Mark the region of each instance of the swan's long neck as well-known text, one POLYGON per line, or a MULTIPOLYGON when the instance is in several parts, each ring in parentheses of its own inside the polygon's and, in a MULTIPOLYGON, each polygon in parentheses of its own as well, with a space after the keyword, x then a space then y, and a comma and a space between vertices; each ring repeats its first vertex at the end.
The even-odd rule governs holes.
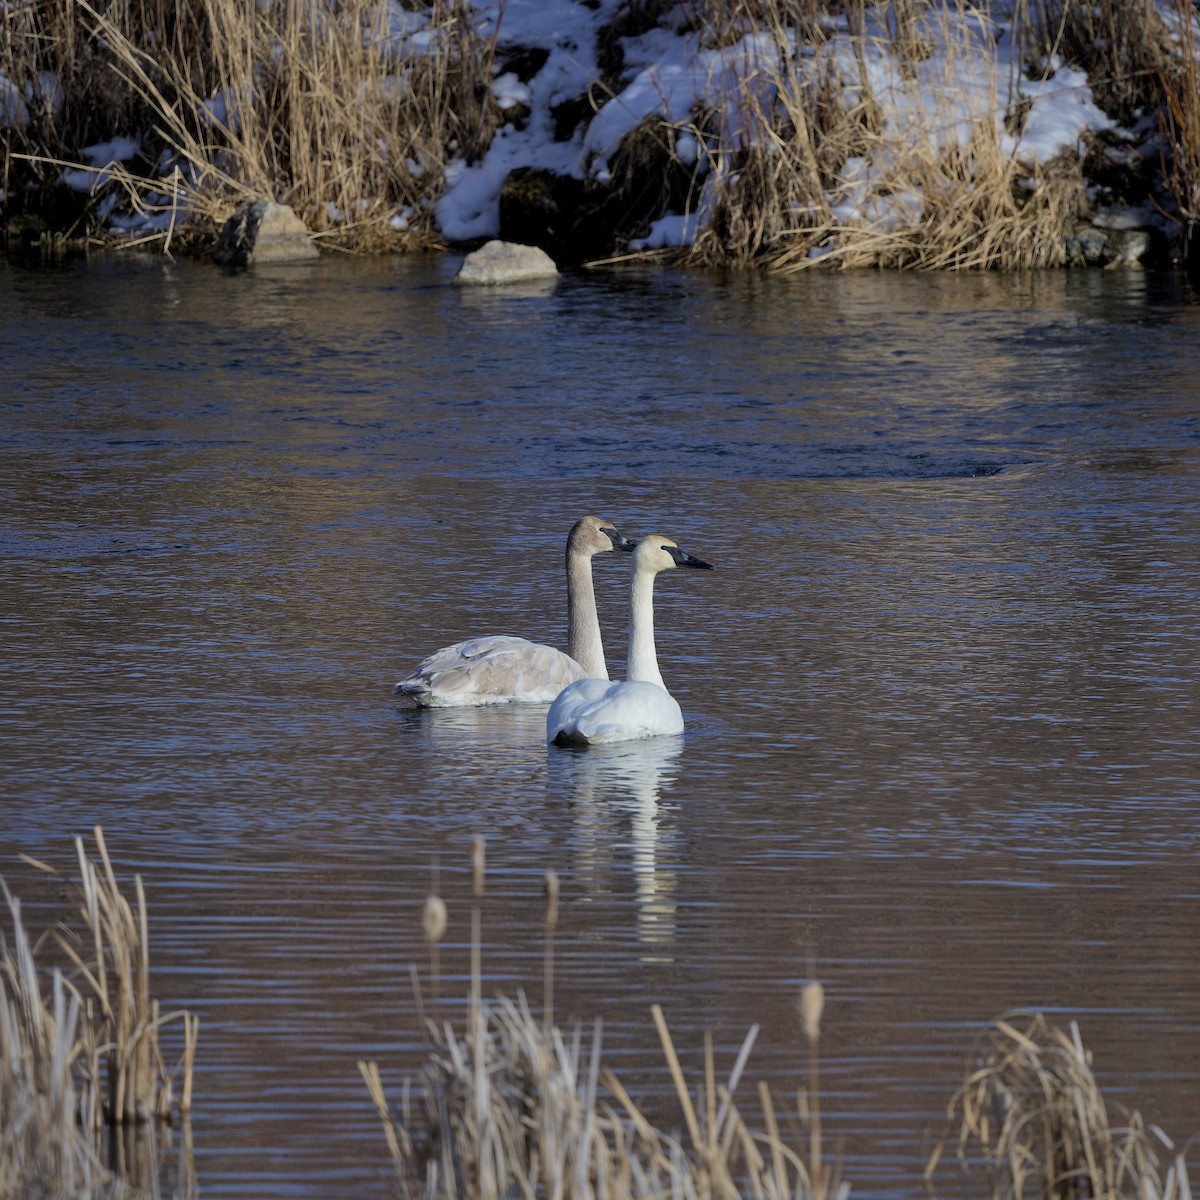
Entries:
POLYGON ((568 605, 568 654, 583 667, 589 678, 608 679, 595 596, 590 555, 567 551, 566 562, 568 605))
POLYGON ((631 681, 643 681, 652 683, 665 689, 665 685, 658 667, 653 626, 653 590, 655 577, 653 572, 634 570, 632 579, 627 679, 631 681))

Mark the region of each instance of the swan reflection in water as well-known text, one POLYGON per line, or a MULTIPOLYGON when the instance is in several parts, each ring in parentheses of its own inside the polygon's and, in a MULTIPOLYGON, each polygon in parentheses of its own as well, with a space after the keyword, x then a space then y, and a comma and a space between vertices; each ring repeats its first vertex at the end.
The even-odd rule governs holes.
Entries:
POLYGON ((477 760, 487 769, 489 765, 488 755, 504 751, 519 751, 528 756, 533 747, 544 744, 546 709, 545 705, 507 704, 486 706, 427 709, 397 708, 396 718, 416 734, 419 741, 433 750, 454 755, 456 771, 464 764, 477 760))
MULTIPOLYGON (((636 894, 638 939, 646 947, 666 947, 675 941, 677 869, 663 862, 664 839, 670 836, 660 799, 661 792, 675 781, 684 737, 677 735, 592 747, 586 750, 557 750, 550 755, 550 789, 567 800, 575 819, 578 887, 590 893, 608 890, 605 877, 629 862, 632 869, 636 894), (622 832, 628 820, 628 836, 622 832)), ((643 954, 643 961, 669 961, 671 956, 661 950, 643 954)))
POLYGON ((587 897, 612 894, 617 879, 631 871, 637 907, 637 937, 643 946, 659 948, 644 955, 647 961, 669 961, 666 949, 675 939, 678 868, 665 858, 676 836, 670 814, 676 806, 662 803, 661 794, 674 786, 684 735, 667 736, 582 749, 545 748, 546 707, 529 704, 482 707, 398 710, 395 716, 407 742, 414 746, 432 774, 427 781, 434 796, 450 780, 489 783, 488 825, 516 830, 530 853, 552 861, 565 849, 574 850, 578 891, 587 897), (544 808, 536 814, 528 807, 532 793, 544 795, 544 808), (562 829, 564 808, 573 815, 573 830, 568 834, 562 829))

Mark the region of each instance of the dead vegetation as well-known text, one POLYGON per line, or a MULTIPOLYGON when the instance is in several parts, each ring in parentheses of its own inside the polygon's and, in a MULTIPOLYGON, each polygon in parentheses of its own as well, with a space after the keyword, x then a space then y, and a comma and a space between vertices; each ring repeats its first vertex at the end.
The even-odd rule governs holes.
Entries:
POLYGON ((984 1047, 947 1107, 948 1128, 928 1162, 926 1177, 932 1180, 947 1147, 954 1143, 962 1166, 981 1165, 989 1177, 992 1200, 1020 1200, 1024 1197, 1041 1197, 1045 1200, 1117 1200, 1120 1196, 1148 1200, 1191 1200, 1187 1163, 1160 1128, 1146 1126, 1136 1111, 1114 1125, 1092 1071, 1090 1053, 1084 1048, 1077 1025, 1072 1021, 1067 1032, 1050 1024, 1041 1013, 998 1019, 986 1033, 984 1047))
MULTIPOLYGON (((477 839, 471 919, 471 978, 465 1027, 460 1033, 438 1014, 439 945, 447 924, 446 906, 436 894, 428 899, 422 924, 429 944, 432 1012, 423 1016, 429 1053, 415 1085, 406 1081, 398 1108, 389 1103, 377 1063, 358 1064, 379 1114, 401 1194, 419 1200, 499 1200, 514 1197, 539 1200, 845 1200, 852 1186, 826 1152, 820 1097, 820 1043, 825 991, 814 981, 801 990, 798 1016, 806 1050, 795 1105, 779 1106, 764 1081, 755 1086, 752 1110, 739 1101, 758 1027, 750 1028, 731 1066, 719 1067, 710 1034, 704 1038, 703 1079, 687 1080, 662 1008, 650 1006, 677 1105, 666 1132, 602 1061, 602 1021, 566 1033, 553 1019, 553 951, 560 887, 553 871, 547 874, 542 1018, 536 1017, 524 994, 487 1001, 482 995, 483 849, 477 839)), ((1063 1032, 1038 1015, 997 1019, 947 1107, 947 1126, 928 1161, 926 1175, 933 1196, 939 1182, 961 1191, 946 1150, 953 1147, 962 1168, 985 1176, 992 1200, 1191 1200, 1186 1161, 1158 1128, 1146 1126, 1136 1112, 1114 1123, 1094 1077, 1076 1025, 1063 1032)), ((412 981, 421 1007, 421 984, 415 968, 412 981)))
POLYGON ((207 0, 181 7, 162 0, 53 0, 45 4, 9 5, 0 14, 0 71, 13 93, 35 98, 27 121, 4 129, 1 189, 40 212, 67 201, 59 182, 68 164, 92 182, 87 213, 76 229, 97 234, 124 211, 143 238, 166 243, 177 226, 207 237, 241 201, 271 199, 290 205, 327 243, 355 249, 411 248, 437 243, 429 203, 442 191, 444 167, 453 153, 474 157, 489 143, 499 114, 489 89, 493 46, 482 38, 463 0, 438 0, 412 11, 364 0, 321 6, 282 0, 246 5, 227 0, 207 0), (144 130, 140 144, 128 159, 82 160, 82 149, 130 128, 144 130), (145 217, 160 230, 146 235, 145 217))
POLYGON ((1186 0, 1173 0, 1171 25, 1157 42, 1159 53, 1151 68, 1157 88, 1163 99, 1160 117, 1163 144, 1161 164, 1169 193, 1180 219, 1185 223, 1190 240, 1200 215, 1200 51, 1195 8, 1186 0))
POLYGON ((1082 156, 1067 154, 1045 163, 1019 161, 1012 152, 1001 84, 993 68, 981 87, 978 73, 989 58, 986 29, 961 6, 937 7, 911 0, 877 13, 861 2, 844 5, 844 36, 832 38, 812 7, 794 0, 759 0, 752 4, 723 5, 712 36, 728 39, 731 22, 747 37, 775 47, 740 78, 731 108, 696 116, 697 131, 709 150, 710 171, 702 231, 684 257, 697 265, 761 263, 780 271, 818 267, 1013 269, 1062 265, 1067 256, 1067 236, 1087 207, 1082 156), (939 74, 917 77, 935 44, 941 48, 939 74), (806 32, 802 51, 796 50, 797 30, 806 32))
MULTIPOLYGON (((794 1105, 780 1106, 765 1082, 756 1084, 753 1108, 739 1100, 759 1027, 750 1028, 731 1064, 718 1064, 712 1035, 704 1035, 702 1079, 687 1079, 661 1006, 650 1008, 677 1105, 668 1133, 602 1061, 602 1021, 566 1032, 554 1020, 554 950, 561 887, 554 871, 545 875, 543 1013, 537 1017, 523 994, 489 1000, 482 995, 484 846, 477 838, 473 859, 469 994, 462 1032, 439 1015, 440 944, 449 921, 445 902, 431 894, 421 919, 430 954, 427 1058, 415 1089, 406 1084, 398 1108, 389 1101, 377 1063, 358 1063, 381 1122, 401 1193, 422 1200, 663 1200, 846 1200, 851 1186, 827 1151, 820 1094, 820 1044, 825 995, 816 981, 802 987, 798 1005, 803 1079, 794 1105)), ((120 889, 99 827, 95 862, 78 839, 80 933, 62 929, 42 945, 30 941, 19 901, 4 886, 12 937, 0 941, 0 1196, 82 1198, 159 1194, 156 1132, 189 1110, 197 1022, 185 1012, 163 1016, 150 996, 147 913, 140 878, 132 905, 120 889), (183 1054, 174 1071, 165 1067, 159 1033, 175 1020, 182 1024, 183 1054), (66 968, 44 966, 51 943, 66 955, 66 968), (141 1128, 149 1134, 139 1145, 123 1134, 141 1128)), ((1192 1200, 1186 1155, 1136 1112, 1114 1116, 1098 1085, 1077 1024, 1058 1029, 1039 1014, 1015 1014, 993 1022, 948 1104, 946 1126, 926 1165, 931 1196, 954 1166, 985 1176, 992 1200, 1192 1200)), ((174 1194, 195 1196, 195 1178, 186 1159, 174 1194)), ((423 989, 413 970, 419 1009, 423 989)))
MULTIPOLYGON (((31 942, 18 900, 4 887, 11 925, 11 942, 0 937, 0 1183, 0 1195, 30 1197, 120 1195, 130 1187, 156 1189, 159 1130, 190 1111, 192 1070, 199 1021, 184 1012, 163 1015, 150 991, 147 911, 140 877, 134 878, 135 900, 131 905, 118 884, 99 826, 95 831, 99 861, 88 859, 81 839, 76 840, 80 880, 79 927, 58 931, 48 944, 31 942), (183 1050, 179 1064, 171 1070, 165 1065, 159 1034, 172 1022, 181 1025, 183 1050), (47 970, 44 959, 58 957, 61 965, 47 970), (108 1163, 101 1150, 112 1147, 108 1163)), ((28 860, 47 872, 53 868, 28 860)))
MULTIPOLYGON (((848 1194, 837 1166, 824 1161, 816 1076, 823 994, 819 984, 808 984, 801 996, 803 1026, 810 1052, 810 1087, 801 1093, 799 1110, 781 1113, 765 1084, 757 1088, 758 1111, 749 1119, 735 1099, 759 1029, 751 1027, 732 1065, 719 1074, 711 1035, 704 1039, 704 1079, 695 1087, 685 1078, 662 1008, 651 1009, 677 1101, 681 1134, 672 1134, 655 1125, 602 1060, 602 1021, 567 1033, 553 1023, 553 938, 557 923, 558 883, 553 871, 547 875, 545 919, 544 1016, 539 1021, 523 995, 486 1002, 481 993, 480 908, 483 896, 483 843, 477 842, 472 926, 471 985, 466 1026, 460 1034, 434 1014, 424 1020, 430 1048, 416 1098, 406 1086, 398 1113, 391 1109, 376 1062, 358 1064, 383 1123, 398 1183, 405 1195, 430 1200, 496 1200, 514 1196, 560 1200, 652 1200, 672 1196, 685 1200, 831 1200, 848 1194)), ((425 926, 434 970, 446 911, 434 896, 426 906, 425 926)))
MULTIPOLYGON (((1188 1, 1018 0, 1012 8, 1013 74, 1044 82, 1062 65, 1080 68, 1106 114, 1141 140, 1115 147, 1086 142, 1047 161, 1018 157, 1012 148, 1030 108, 995 64, 991 7, 959 0, 630 0, 595 47, 601 75, 586 95, 559 102, 563 139, 621 88, 625 38, 664 24, 690 25, 704 47, 734 55, 751 46, 707 106, 681 121, 648 118, 615 153, 603 184, 567 180, 579 194, 546 234, 560 258, 575 260, 623 252, 663 213, 688 214, 696 234, 683 251, 658 253, 698 266, 970 268, 1014 269, 1060 265, 1092 203, 1084 182, 1114 170, 1184 234, 1200 212, 1200 75, 1195 7, 1188 1)), ((103 238, 128 228, 130 240, 166 247, 208 241, 238 203, 265 198, 289 204, 326 245, 357 250, 412 249, 440 244, 434 209, 452 171, 484 154, 503 118, 491 89, 498 49, 467 0, 315 5, 289 0, 202 0, 182 8, 162 0, 47 0, 0 7, 0 192, 9 228, 103 238), (114 134, 140 130, 136 144, 118 145, 114 134)))
POLYGON ((1154 207, 1162 223, 1191 228, 1200 193, 1200 111, 1195 12, 1184 0, 1176 0, 1173 14, 1146 0, 1134 4, 1018 0, 1012 11, 1013 75, 1000 71, 993 53, 995 37, 988 6, 911 0, 880 5, 860 0, 824 3, 801 0, 700 0, 684 5, 703 45, 736 54, 753 46, 753 58, 720 90, 720 99, 681 126, 705 149, 698 174, 705 182, 688 209, 699 235, 684 250, 650 252, 700 266, 762 265, 775 270, 879 267, 1013 270, 1061 265, 1074 259, 1076 238, 1099 199, 1154 207), (1118 128, 1102 139, 1089 136, 1051 158, 1014 152, 1031 105, 1018 86, 1017 71, 1036 90, 1065 66, 1085 70, 1091 91, 1118 128), (1162 149, 1157 162, 1138 148, 1154 143, 1157 128, 1162 149))

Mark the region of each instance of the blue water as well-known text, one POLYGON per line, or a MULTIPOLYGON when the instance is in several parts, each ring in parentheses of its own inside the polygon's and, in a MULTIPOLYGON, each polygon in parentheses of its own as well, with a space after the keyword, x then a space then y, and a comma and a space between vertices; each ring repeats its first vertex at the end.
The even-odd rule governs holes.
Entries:
MULTIPOLYGON (((542 872, 562 877, 555 1013, 562 1019, 604 1017, 610 1062, 652 1106, 669 1088, 648 1006, 663 1003, 688 1068, 711 1027, 726 1071, 748 1026, 763 1025, 748 1079, 794 1090, 802 1064, 794 999, 803 980, 820 977, 828 994, 822 1049, 826 1128, 857 1196, 915 1195, 926 1150, 981 1027, 1015 1005, 1078 1021, 1105 1091, 1183 1141, 1197 1132, 1193 1082, 1200 1057, 1197 830, 1200 635, 1200 306, 1182 278, 1130 271, 1001 276, 819 275, 790 279, 637 271, 581 275, 515 292, 456 289, 452 257, 380 262, 341 260, 240 276, 154 258, 0 267, 0 672, 0 870, 37 923, 68 915, 63 896, 16 856, 22 851, 70 870, 73 838, 100 822, 121 870, 148 883, 156 993, 202 1018, 191 1143, 204 1196, 389 1196, 387 1149, 354 1064, 377 1057, 394 1091, 423 1055, 407 966, 427 963, 418 916, 434 877, 452 912, 440 989, 456 1013, 465 994, 471 837, 488 839, 487 987, 541 993, 542 872), (605 756, 544 747, 541 711, 400 712, 389 687, 427 652, 470 633, 509 632, 565 643, 561 547, 572 520, 593 511, 632 534, 665 533, 719 568, 660 579, 655 607, 663 672, 689 723, 685 736, 605 756)), ((622 670, 627 558, 595 564, 610 668, 622 670)))

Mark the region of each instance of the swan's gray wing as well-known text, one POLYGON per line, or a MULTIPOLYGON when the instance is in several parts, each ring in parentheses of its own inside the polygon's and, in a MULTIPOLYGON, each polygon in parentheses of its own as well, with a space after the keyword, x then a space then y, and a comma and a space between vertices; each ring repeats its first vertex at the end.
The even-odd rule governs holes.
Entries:
POLYGON ((423 707, 457 707, 518 702, 527 703, 550 703, 569 684, 584 677, 583 668, 566 654, 550 646, 506 634, 473 638, 444 648, 427 657, 411 674, 396 685, 393 692, 423 707))

